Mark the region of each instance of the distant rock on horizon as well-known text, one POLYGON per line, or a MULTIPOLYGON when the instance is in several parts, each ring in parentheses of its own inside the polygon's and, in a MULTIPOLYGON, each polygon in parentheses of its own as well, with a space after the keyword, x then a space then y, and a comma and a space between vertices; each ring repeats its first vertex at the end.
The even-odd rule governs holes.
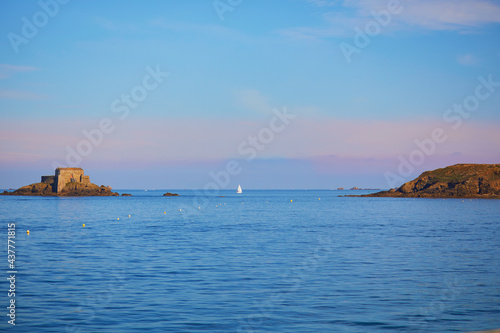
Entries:
POLYGON ((500 164, 456 164, 456 165, 425 172, 415 179, 402 185, 398 188, 366 195, 358 195, 362 197, 402 197, 435 198, 479 198, 500 199, 500 164))

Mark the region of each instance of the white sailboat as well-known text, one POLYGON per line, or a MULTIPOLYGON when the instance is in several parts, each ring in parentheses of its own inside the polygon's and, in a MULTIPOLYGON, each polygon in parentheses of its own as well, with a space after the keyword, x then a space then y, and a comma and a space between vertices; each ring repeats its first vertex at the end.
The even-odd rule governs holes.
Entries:
POLYGON ((242 193, 242 190, 241 185, 238 185, 238 188, 236 193, 242 193))

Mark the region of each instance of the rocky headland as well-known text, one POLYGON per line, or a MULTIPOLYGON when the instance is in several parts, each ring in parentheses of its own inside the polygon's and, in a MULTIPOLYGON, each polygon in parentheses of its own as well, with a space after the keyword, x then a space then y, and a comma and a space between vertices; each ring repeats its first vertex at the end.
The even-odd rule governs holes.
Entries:
POLYGON ((415 179, 402 185, 398 188, 366 195, 356 195, 356 197, 397 197, 430 198, 477 198, 500 199, 500 164, 456 164, 456 165, 425 172, 415 179))

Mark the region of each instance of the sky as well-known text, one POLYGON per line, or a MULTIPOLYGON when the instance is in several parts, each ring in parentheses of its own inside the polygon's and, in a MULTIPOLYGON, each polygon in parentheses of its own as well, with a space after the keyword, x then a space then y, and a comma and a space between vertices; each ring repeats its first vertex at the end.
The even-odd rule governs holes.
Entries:
POLYGON ((94 183, 125 189, 201 189, 205 188, 232 189, 241 184, 244 189, 335 189, 339 187, 393 188, 417 177, 421 172, 458 163, 500 163, 500 0, 280 0, 128 1, 28 0, 0 2, 0 188, 15 188, 40 181, 40 176, 53 174, 56 167, 82 167, 94 183))

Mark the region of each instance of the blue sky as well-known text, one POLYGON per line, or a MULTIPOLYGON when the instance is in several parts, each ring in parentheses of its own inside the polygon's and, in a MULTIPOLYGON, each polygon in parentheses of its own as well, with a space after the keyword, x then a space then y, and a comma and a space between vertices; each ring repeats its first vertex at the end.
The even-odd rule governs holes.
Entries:
POLYGON ((242 169, 223 187, 232 188, 241 183, 244 188, 284 188, 391 187, 413 179, 422 171, 457 163, 500 163, 500 86, 494 84, 500 81, 500 1, 483 0, 403 1, 358 0, 342 1, 314 0, 249 1, 92 1, 44 0, 0 3, 0 188, 17 187, 38 181, 40 174, 52 174, 55 164, 83 167, 94 182, 120 188, 202 188, 233 159, 242 169), (113 128, 91 143, 83 132, 94 133, 103 119, 113 128), (277 112, 295 116, 276 132, 271 127, 277 112), (90 142, 90 153, 68 164, 68 152, 88 147, 84 141, 90 142), (252 147, 251 136, 259 140, 254 159, 240 152, 252 147), (466 102, 471 103, 465 117, 449 109, 466 102), (122 101, 123 95, 137 96, 134 108, 122 101), (437 143, 431 133, 440 128, 446 138, 437 143), (358 50, 346 57, 342 51, 346 44, 358 50), (162 73, 156 82, 150 73, 154 71, 162 73), (126 118, 118 106, 128 108, 126 118), (474 97, 478 88, 484 98, 474 97), (430 143, 420 147, 415 141, 430 143))

